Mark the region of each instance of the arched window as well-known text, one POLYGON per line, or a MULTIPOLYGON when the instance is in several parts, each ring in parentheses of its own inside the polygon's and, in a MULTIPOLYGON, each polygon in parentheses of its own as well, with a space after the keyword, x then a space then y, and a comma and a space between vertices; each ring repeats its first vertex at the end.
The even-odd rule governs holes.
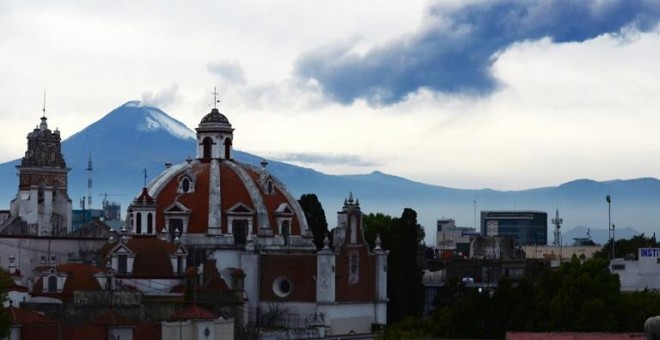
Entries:
POLYGON ((153 215, 152 213, 148 213, 147 216, 147 233, 149 234, 153 234, 153 215))
POLYGON ((212 157, 212 148, 213 142, 211 138, 210 137, 206 137, 203 141, 203 156, 204 160, 210 160, 212 157))
POLYGON ((56 276, 53 275, 48 277, 48 292, 55 293, 57 292, 57 287, 58 281, 56 276))
POLYGON ((231 150, 232 142, 230 138, 226 138, 224 142, 224 158, 227 159, 231 159, 230 150, 231 150))
POLYGON ((140 212, 139 212, 137 213, 136 214, 136 234, 141 234, 142 232, 142 216, 140 212))
POLYGON ((352 251, 349 255, 349 284, 357 284, 359 281, 359 253, 356 251, 352 251))

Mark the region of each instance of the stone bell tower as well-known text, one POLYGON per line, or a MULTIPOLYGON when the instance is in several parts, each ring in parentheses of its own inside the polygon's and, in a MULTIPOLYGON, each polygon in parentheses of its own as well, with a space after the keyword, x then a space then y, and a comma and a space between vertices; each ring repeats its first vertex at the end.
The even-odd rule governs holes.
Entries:
POLYGON ((68 183, 68 169, 61 151, 61 140, 59 130, 51 131, 48 127, 44 108, 44 114, 41 118, 41 123, 31 132, 27 135, 28 148, 18 167, 19 183, 18 193, 11 203, 11 214, 23 220, 27 225, 26 234, 41 236, 53 236, 64 235, 71 228, 72 218, 72 202, 67 193, 68 183))

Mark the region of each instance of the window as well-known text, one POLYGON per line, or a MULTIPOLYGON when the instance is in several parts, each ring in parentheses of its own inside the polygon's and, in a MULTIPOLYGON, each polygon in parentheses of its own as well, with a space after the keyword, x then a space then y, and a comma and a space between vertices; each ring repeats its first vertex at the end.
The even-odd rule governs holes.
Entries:
POLYGON ((247 241, 247 226, 245 221, 243 220, 234 220, 233 223, 232 227, 232 231, 234 236, 234 244, 239 245, 245 245, 247 241))
POLYGON ((121 274, 126 274, 128 273, 127 268, 127 255, 119 255, 118 257, 117 255, 118 267, 118 273, 121 274))
POLYGON ((288 220, 284 220, 283 222, 282 220, 281 233, 282 237, 283 236, 285 246, 286 245, 288 245, 290 233, 290 221, 288 220))
POLYGON ((225 146, 224 153, 224 158, 227 159, 231 159, 230 150, 231 150, 232 142, 230 138, 226 138, 224 142, 224 148, 225 146))
POLYGON ((48 292, 52 293, 56 293, 57 291, 58 281, 56 276, 54 275, 52 275, 48 277, 48 292))
POLYGON ((187 173, 179 177, 178 182, 177 192, 180 193, 189 193, 194 192, 194 188, 195 184, 194 179, 191 172, 190 174, 187 173))
POLYGON ((170 222, 170 229, 169 229, 171 240, 174 240, 175 237, 178 236, 177 229, 179 233, 183 233, 183 220, 181 219, 171 219, 170 222))
POLYGON ((136 212, 136 232, 137 234, 141 234, 142 232, 142 215, 139 211, 137 214, 136 212))
POLYGON ((625 270, 625 264, 612 264, 612 270, 625 270))
POLYGON ((273 183, 271 179, 269 179, 267 183, 267 192, 265 192, 269 195, 273 195, 274 194, 274 190, 273 183))
POLYGON ((183 256, 178 256, 177 259, 177 274, 179 275, 183 275, 184 271, 184 260, 183 256))
POLYGON ((149 234, 153 234, 153 215, 152 213, 148 213, 147 216, 147 233, 149 234))
POLYGON ((288 278, 281 276, 280 276, 273 281, 272 288, 274 293, 279 297, 286 297, 290 294, 292 290, 292 286, 291 282, 288 278))
POLYGON ((209 137, 205 137, 202 143, 203 145, 203 158, 206 160, 210 160, 212 156, 212 148, 213 142, 211 138, 209 137))
POLYGON ((357 284, 359 281, 359 253, 356 251, 352 251, 349 255, 349 276, 348 278, 349 284, 357 284))

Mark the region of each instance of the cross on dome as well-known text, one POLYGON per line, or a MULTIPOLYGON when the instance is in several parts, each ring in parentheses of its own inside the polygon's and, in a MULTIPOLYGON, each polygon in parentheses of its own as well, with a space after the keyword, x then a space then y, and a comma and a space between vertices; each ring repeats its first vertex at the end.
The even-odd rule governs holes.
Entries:
POLYGON ((213 94, 214 98, 214 104, 213 104, 215 109, 217 109, 217 103, 220 103, 220 100, 218 98, 219 92, 218 94, 217 89, 215 86, 213 92, 210 93, 213 94))

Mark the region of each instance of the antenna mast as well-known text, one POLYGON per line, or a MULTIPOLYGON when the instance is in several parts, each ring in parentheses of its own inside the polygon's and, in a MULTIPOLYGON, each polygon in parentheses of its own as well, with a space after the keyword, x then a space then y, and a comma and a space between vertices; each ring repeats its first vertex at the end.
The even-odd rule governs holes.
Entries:
POLYGON ((560 229, 562 222, 563 224, 563 219, 559 217, 559 213, 557 208, 556 213, 556 217, 552 219, 552 224, 555 225, 554 236, 554 240, 553 245, 556 246, 560 246, 561 244, 561 233, 560 229))
POLYGON ((87 196, 88 194, 88 200, 87 204, 89 209, 92 209, 92 169, 93 171, 92 165, 91 150, 89 153, 88 165, 86 169, 88 176, 88 181, 87 185, 88 187, 88 191, 87 196))

